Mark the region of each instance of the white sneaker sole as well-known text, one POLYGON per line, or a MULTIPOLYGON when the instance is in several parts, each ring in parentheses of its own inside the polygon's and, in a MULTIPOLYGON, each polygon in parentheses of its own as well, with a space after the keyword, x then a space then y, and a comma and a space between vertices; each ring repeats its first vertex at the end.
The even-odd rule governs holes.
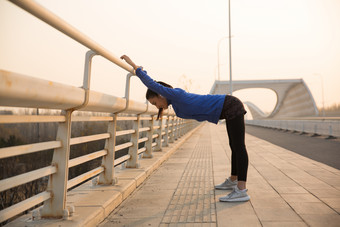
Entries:
POLYGON ((219 198, 219 201, 222 202, 245 202, 250 200, 250 197, 248 196, 244 197, 236 198, 226 199, 222 198, 224 197, 219 198))

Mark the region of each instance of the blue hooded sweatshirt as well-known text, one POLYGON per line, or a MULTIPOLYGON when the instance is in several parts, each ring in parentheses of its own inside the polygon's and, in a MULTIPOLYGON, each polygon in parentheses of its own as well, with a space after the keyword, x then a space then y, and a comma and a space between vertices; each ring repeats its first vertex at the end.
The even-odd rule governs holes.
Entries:
POLYGON ((148 76, 147 73, 140 68, 136 69, 136 74, 141 80, 147 88, 159 94, 167 99, 169 105, 171 104, 177 116, 184 119, 194 119, 198 121, 208 121, 217 124, 222 111, 223 106, 226 95, 201 95, 190 93, 188 93, 182 89, 178 88, 170 88, 163 86, 159 84, 148 76))

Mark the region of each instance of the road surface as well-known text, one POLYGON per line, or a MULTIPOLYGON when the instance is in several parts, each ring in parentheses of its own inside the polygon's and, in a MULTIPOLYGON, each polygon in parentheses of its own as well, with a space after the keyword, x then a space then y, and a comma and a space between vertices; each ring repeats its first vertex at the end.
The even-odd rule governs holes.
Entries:
POLYGON ((265 128, 263 127, 246 125, 246 132, 252 135, 289 150, 304 156, 323 163, 338 169, 340 169, 340 139, 327 139, 324 137, 313 137, 307 134, 303 135, 297 133, 281 131, 281 130, 265 128))

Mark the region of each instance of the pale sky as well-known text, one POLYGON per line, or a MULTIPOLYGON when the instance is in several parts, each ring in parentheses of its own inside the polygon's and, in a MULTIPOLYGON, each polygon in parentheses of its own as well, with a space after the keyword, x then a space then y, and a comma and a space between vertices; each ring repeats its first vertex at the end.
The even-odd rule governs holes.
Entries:
MULTIPOLYGON (((176 87, 182 87, 183 76, 192 81, 191 92, 203 94, 209 93, 217 74, 217 44, 220 39, 228 35, 228 0, 205 1, 201 0, 173 0, 169 1, 145 0, 103 0, 99 1, 81 0, 38 0, 39 3, 75 27, 118 57, 124 54, 129 55, 137 64, 142 65, 153 79, 164 81, 176 87)), ((324 87, 324 105, 329 106, 340 101, 340 0, 231 0, 232 58, 233 80, 275 79, 294 79, 303 78, 309 87, 318 106, 322 108, 322 83, 324 87)), ((7 1, 0 1, 0 69, 75 86, 82 86, 86 48, 7 1)), ((100 57, 94 57, 91 89, 117 96, 124 96, 126 71, 100 57)), ((233 94, 245 101, 251 101, 265 111, 269 111, 274 107, 275 97, 272 91, 260 89, 237 91, 233 94)), ((227 38, 220 43, 220 55, 221 80, 229 80, 229 65, 227 38)), ((132 81, 132 98, 139 101, 145 101, 145 87, 135 77, 132 81)))

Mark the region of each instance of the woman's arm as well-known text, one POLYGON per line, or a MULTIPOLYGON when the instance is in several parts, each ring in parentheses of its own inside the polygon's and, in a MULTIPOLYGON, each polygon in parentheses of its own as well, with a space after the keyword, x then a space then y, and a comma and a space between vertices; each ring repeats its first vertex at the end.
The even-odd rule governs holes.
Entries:
POLYGON ((178 100, 182 95, 184 91, 184 90, 177 88, 172 88, 166 87, 158 83, 154 80, 148 75, 147 75, 146 71, 143 71, 142 68, 137 68, 136 73, 136 74, 144 84, 147 87, 158 94, 159 94, 164 97, 171 100, 178 100))
POLYGON ((180 89, 175 89, 166 87, 161 85, 155 81, 149 76, 147 74, 143 69, 141 66, 137 66, 128 56, 124 55, 123 54, 120 58, 124 60, 135 69, 136 74, 141 80, 144 84, 144 85, 158 94, 159 94, 169 99, 178 99, 181 95, 184 91, 180 89))
POLYGON ((126 61, 127 64, 131 65, 134 69, 135 70, 141 66, 137 66, 128 56, 124 55, 123 54, 120 58, 126 61))

